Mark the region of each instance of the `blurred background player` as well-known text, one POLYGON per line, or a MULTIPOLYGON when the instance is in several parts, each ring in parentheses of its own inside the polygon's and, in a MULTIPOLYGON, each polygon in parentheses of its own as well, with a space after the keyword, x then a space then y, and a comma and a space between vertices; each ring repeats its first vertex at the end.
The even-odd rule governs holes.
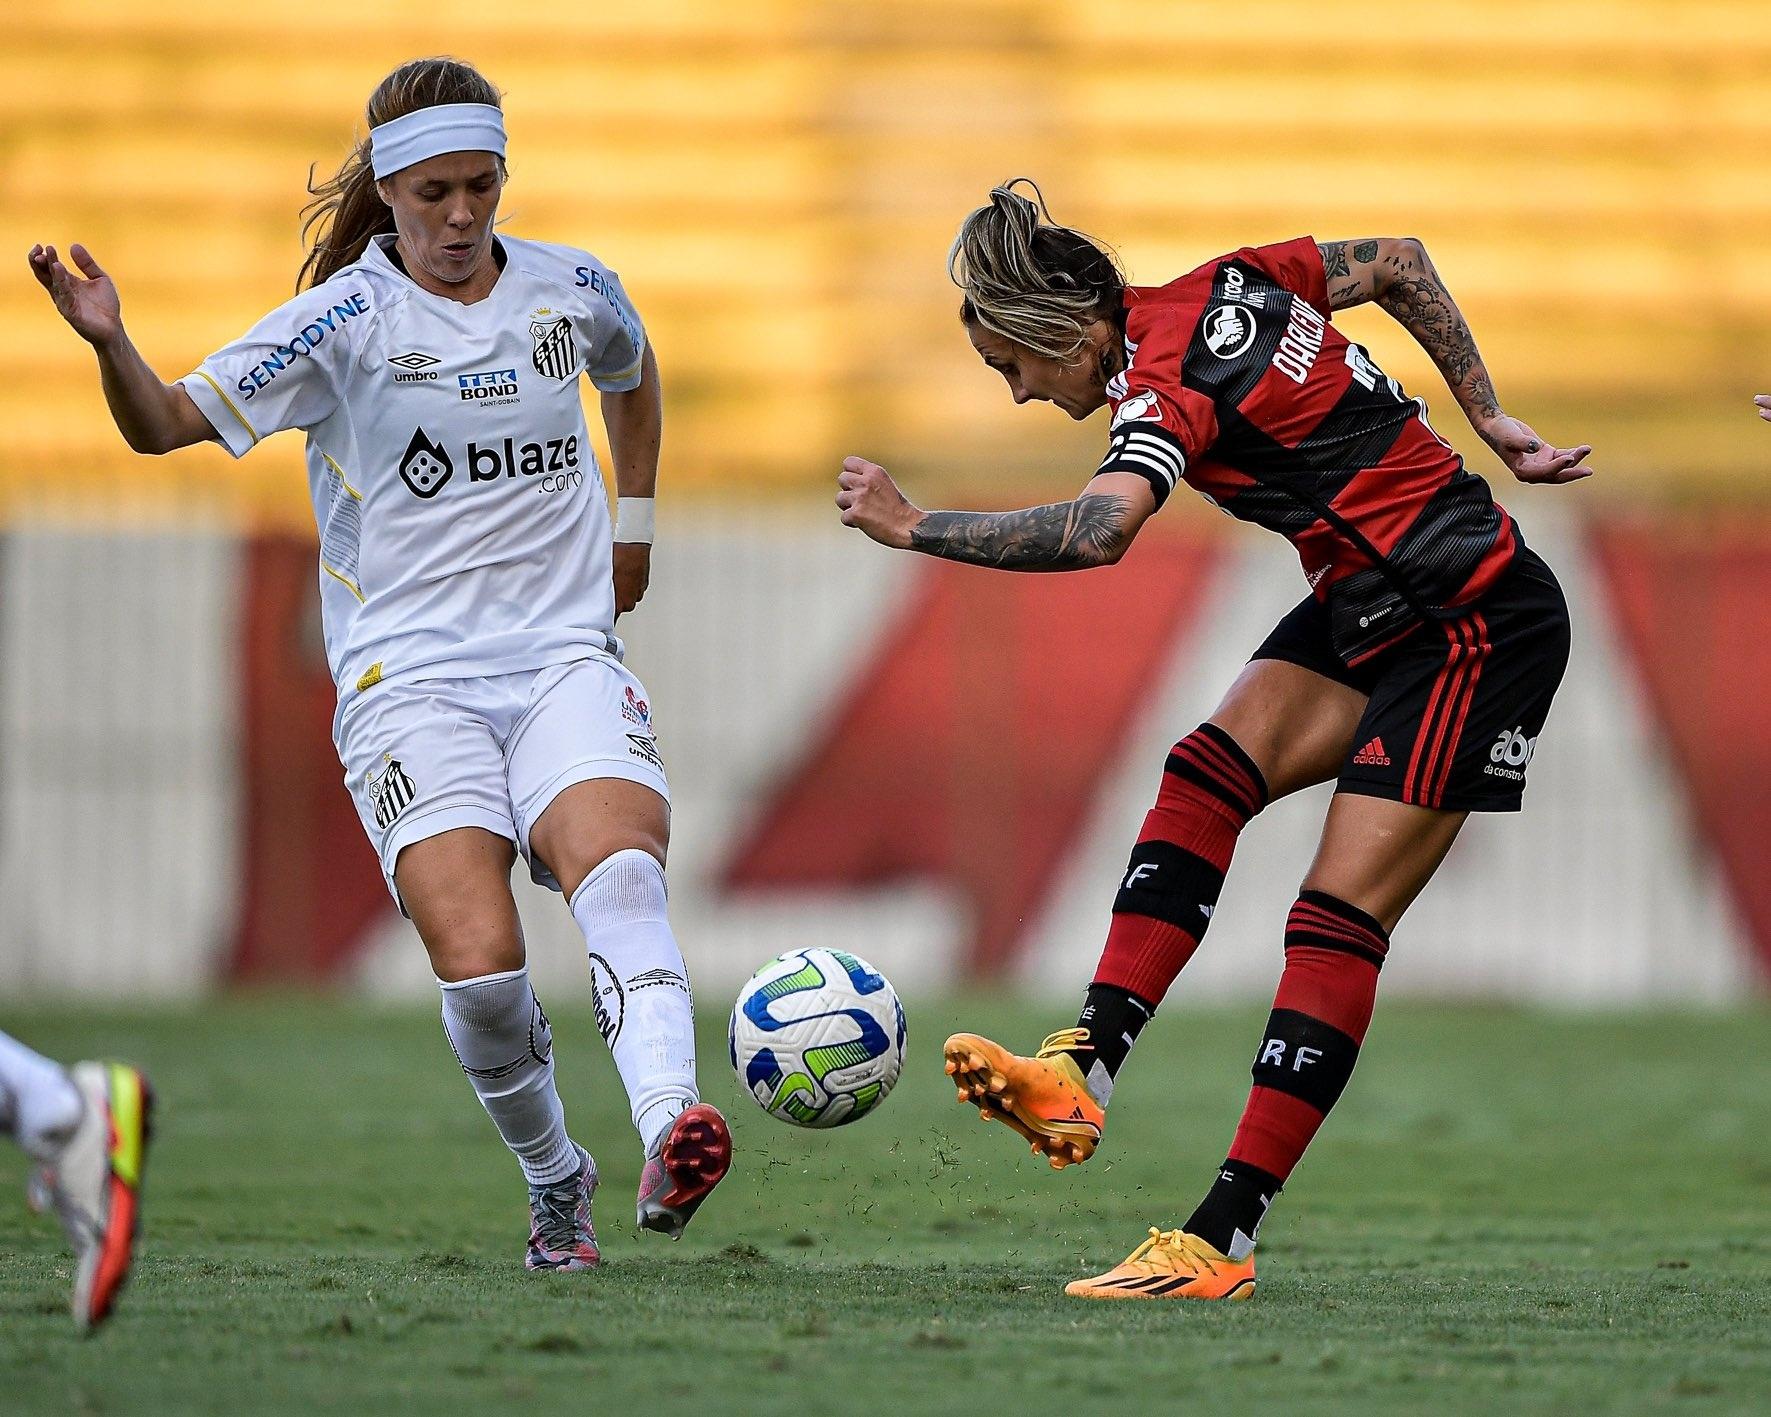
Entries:
POLYGON ((357 808, 396 900, 417 925, 441 989, 448 1042, 529 1182, 532 1230, 525 1262, 530 1269, 579 1270, 599 1263, 590 1207, 598 1170, 568 1134, 555 1082, 550 1026, 531 986, 509 873, 520 850, 536 879, 566 894, 596 970, 613 981, 622 1007, 598 1011, 645 1148, 636 1221, 674 1236, 730 1165, 725 1120, 698 1098, 690 984, 666 916, 667 783, 643 687, 623 666, 613 621, 646 591, 661 418, 659 373, 639 319, 615 275, 584 251, 493 235, 506 172, 499 92, 467 64, 426 58, 385 77, 367 103, 369 135, 308 206, 303 291, 177 384, 162 383, 127 338, 114 285, 82 246, 71 247, 77 277, 49 246, 33 248, 30 265, 70 325, 95 347, 109 409, 132 449, 157 454, 213 438, 238 457, 278 430, 302 428, 320 547, 319 578, 327 658, 339 693, 333 734, 357 808), (600 391, 621 502, 614 538, 577 388, 581 371, 600 391))
POLYGON ((1473 428, 1522 482, 1563 483, 1586 476, 1587 447, 1555 448, 1502 410, 1469 328, 1418 241, 1287 242, 1233 251, 1162 287, 1128 287, 1112 255, 1082 233, 1052 223, 1036 187, 1001 186, 964 222, 950 259, 966 329, 980 357, 1003 375, 1016 402, 1052 401, 1076 419, 1113 407, 1108 453, 1075 501, 1005 513, 920 512, 876 463, 849 457, 838 483, 842 520, 885 545, 1005 570, 1060 571, 1112 564, 1183 480, 1233 515, 1284 535, 1296 546, 1311 592, 1264 641, 1209 720, 1175 746, 1116 898, 1110 936, 1075 1028, 1054 1034, 1031 1059, 970 1033, 954 1035, 944 1053, 961 1098, 1016 1129, 1057 1167, 1088 1160, 1098 1143, 1114 1080, 1142 1028, 1206 932, 1241 828, 1270 801, 1331 778, 1337 782, 1316 855, 1286 924, 1285 965, 1240 1127, 1210 1192, 1180 1229, 1158 1230, 1114 1271, 1066 1287, 1081 1298, 1247 1298, 1254 1290, 1254 1242, 1266 1210, 1348 1081, 1368 1024, 1392 929, 1441 863, 1469 812, 1518 810, 1531 757, 1569 656, 1569 616, 1555 577, 1410 396, 1328 322, 1334 310, 1375 300, 1418 340, 1442 373, 1473 428))
POLYGON ((107 1318, 131 1270, 140 1221, 141 1184, 151 1125, 152 1094, 141 1071, 123 1063, 87 1061, 65 1068, 0 1031, 0 1132, 12 1137, 34 1162, 29 1194, 36 1209, 54 1209, 75 1253, 72 1311, 77 1325, 88 1330, 107 1318))

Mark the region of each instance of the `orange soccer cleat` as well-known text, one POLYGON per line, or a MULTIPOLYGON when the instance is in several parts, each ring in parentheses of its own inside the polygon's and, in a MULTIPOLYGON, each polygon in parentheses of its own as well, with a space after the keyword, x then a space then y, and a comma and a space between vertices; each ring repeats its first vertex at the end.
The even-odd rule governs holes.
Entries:
POLYGON ((1243 1301, 1253 1296, 1255 1285, 1253 1254, 1235 1262, 1195 1235, 1178 1230, 1163 1231, 1151 1226, 1148 1239, 1125 1260, 1104 1274, 1071 1282, 1065 1288, 1066 1295, 1092 1299, 1151 1299, 1156 1298, 1243 1301))
POLYGON ((958 1087, 958 1101, 977 1105, 982 1119, 1003 1121, 1029 1140, 1033 1153, 1046 1155, 1054 1169, 1085 1162, 1092 1156, 1101 1138, 1105 1112, 1089 1092, 1069 1049, 1087 1044, 1087 1029, 1068 1029, 1050 1035, 1033 1058, 1019 1056, 978 1035, 963 1033, 952 1035, 944 1046, 945 1070, 958 1087))

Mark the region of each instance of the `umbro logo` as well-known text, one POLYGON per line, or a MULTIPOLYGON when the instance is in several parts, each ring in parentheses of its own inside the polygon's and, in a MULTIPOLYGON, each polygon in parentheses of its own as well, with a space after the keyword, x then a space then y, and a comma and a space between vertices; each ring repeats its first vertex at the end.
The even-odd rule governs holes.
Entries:
POLYGON ((438 377, 434 367, 442 362, 439 358, 420 351, 412 351, 401 355, 390 357, 387 361, 403 371, 394 375, 395 382, 409 383, 435 381, 438 377))
POLYGON ((629 993, 648 987, 664 986, 677 988, 689 993, 689 987, 685 978, 679 973, 667 969, 659 968, 646 971, 634 977, 627 982, 627 989, 629 993))
POLYGON ((1381 735, 1372 739, 1353 756, 1354 765, 1382 766, 1387 767, 1391 765, 1391 761, 1382 742, 1381 735))

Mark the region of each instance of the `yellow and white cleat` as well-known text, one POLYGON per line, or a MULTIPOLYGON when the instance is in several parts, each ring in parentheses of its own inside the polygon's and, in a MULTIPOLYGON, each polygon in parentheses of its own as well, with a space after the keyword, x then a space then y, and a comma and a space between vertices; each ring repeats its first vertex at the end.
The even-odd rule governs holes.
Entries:
POLYGON ((1045 1154, 1054 1170, 1085 1162, 1092 1156, 1102 1136, 1104 1111, 1087 1089, 1082 1074, 1067 1050, 1086 1044, 1088 1030, 1072 1029, 1050 1034, 1034 1058, 1021 1057, 980 1036, 961 1032, 950 1037, 944 1046, 945 1072, 956 1082, 959 1102, 977 1105, 981 1118, 1004 1122, 1029 1141, 1034 1154, 1045 1154))
POLYGON ((1253 1296, 1256 1285, 1252 1253, 1241 1261, 1231 1260, 1198 1237, 1179 1230, 1162 1231, 1151 1226, 1148 1239, 1112 1270, 1094 1277, 1073 1281, 1064 1288, 1067 1295, 1092 1299, 1181 1299, 1243 1301, 1253 1296))

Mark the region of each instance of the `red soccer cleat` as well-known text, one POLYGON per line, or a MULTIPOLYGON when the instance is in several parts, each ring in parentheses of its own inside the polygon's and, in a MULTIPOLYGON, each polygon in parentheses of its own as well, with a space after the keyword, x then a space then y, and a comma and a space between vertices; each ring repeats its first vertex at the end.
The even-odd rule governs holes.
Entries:
POLYGON ((696 1103, 674 1118, 656 1154, 647 1157, 638 1190, 637 1221, 639 1228, 679 1238, 690 1217, 728 1172, 733 1158, 730 1131, 721 1113, 710 1104, 696 1103))

